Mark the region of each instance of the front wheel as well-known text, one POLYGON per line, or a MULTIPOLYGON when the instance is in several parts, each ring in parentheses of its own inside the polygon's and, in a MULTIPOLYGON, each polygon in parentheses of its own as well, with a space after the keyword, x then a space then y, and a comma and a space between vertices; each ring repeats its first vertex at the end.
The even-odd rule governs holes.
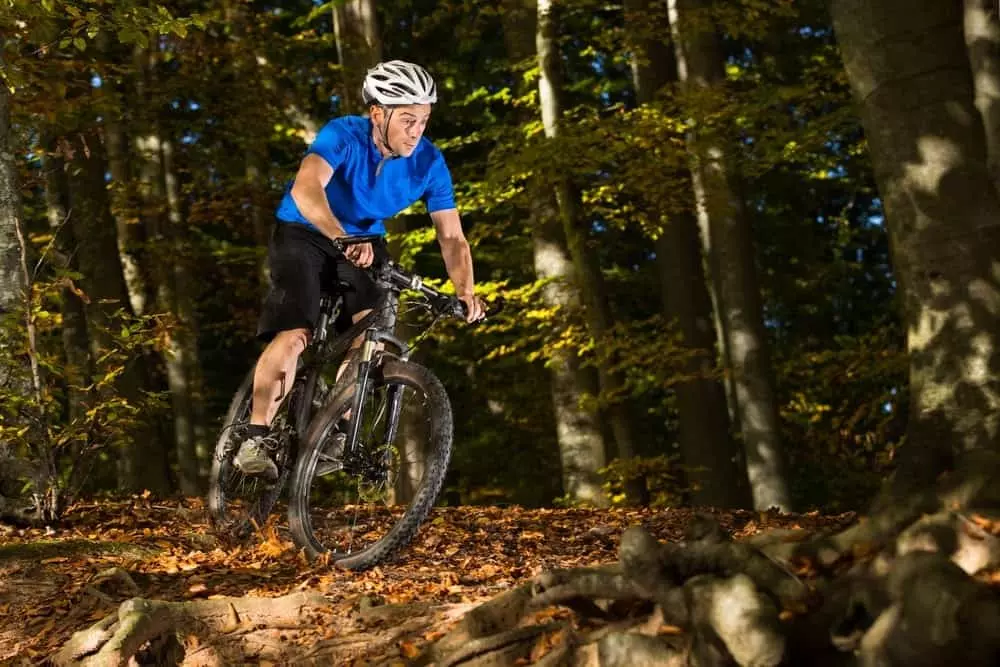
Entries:
POLYGON ((390 558, 396 551, 409 543, 432 509, 443 484, 450 457, 453 437, 453 415, 446 392, 438 379, 424 367, 411 362, 387 358, 372 369, 371 381, 362 405, 358 443, 353 452, 345 452, 345 436, 353 399, 353 387, 340 393, 310 424, 293 475, 290 492, 289 525, 294 541, 311 559, 326 554, 339 566, 351 569, 367 569, 390 558), (398 420, 392 419, 394 401, 399 401, 398 420))

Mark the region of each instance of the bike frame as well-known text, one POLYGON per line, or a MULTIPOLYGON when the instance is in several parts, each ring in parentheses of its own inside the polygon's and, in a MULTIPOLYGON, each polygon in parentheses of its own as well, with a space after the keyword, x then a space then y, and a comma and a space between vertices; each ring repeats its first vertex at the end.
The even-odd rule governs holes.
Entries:
MULTIPOLYGON (((348 387, 348 382, 354 386, 349 428, 343 454, 346 461, 357 455, 364 414, 364 400, 371 384, 372 374, 382 355, 389 353, 405 361, 409 359, 411 350, 407 343, 395 335, 400 295, 405 288, 417 291, 432 299, 453 299, 439 291, 424 285, 420 277, 404 271, 389 259, 374 269, 377 284, 384 294, 382 301, 366 316, 332 339, 329 334, 343 303, 343 297, 340 288, 333 289, 334 294, 322 296, 320 316, 313 334, 311 346, 316 352, 299 371, 305 382, 302 413, 297 421, 303 429, 308 426, 317 381, 322 371, 333 362, 342 363, 353 341, 359 336, 364 336, 359 352, 357 373, 352 379, 343 378, 335 384, 330 393, 331 399, 341 395, 348 387), (386 346, 393 349, 387 353, 386 346)), ((388 398, 388 420, 382 447, 392 446, 398 432, 402 404, 401 387, 392 386, 388 398)), ((351 242, 364 242, 353 238, 351 242)))

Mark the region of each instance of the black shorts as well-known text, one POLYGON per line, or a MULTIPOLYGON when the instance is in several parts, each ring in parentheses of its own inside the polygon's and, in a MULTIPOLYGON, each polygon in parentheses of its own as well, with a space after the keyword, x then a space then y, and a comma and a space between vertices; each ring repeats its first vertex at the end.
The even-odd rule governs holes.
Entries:
MULTIPOLYGON (((268 342, 280 331, 302 328, 313 330, 318 320, 321 296, 334 290, 338 280, 351 286, 344 291, 344 304, 338 329, 350 324, 350 317, 357 313, 377 306, 383 295, 367 271, 354 265, 335 250, 327 237, 300 224, 278 222, 272 234, 268 249, 268 261, 270 273, 270 289, 264 303, 258 325, 257 338, 268 342)), ((373 244, 377 262, 388 258, 388 251, 384 242, 373 244)))

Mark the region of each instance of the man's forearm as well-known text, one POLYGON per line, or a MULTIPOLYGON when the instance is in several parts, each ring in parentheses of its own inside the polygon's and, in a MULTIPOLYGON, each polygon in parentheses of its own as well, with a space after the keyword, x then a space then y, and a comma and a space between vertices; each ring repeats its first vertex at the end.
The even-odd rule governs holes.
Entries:
POLYGON ((467 241, 463 239, 445 239, 440 241, 442 255, 448 275, 459 296, 472 296, 474 287, 473 264, 469 245, 467 241))
POLYGON ((323 189, 317 186, 301 185, 296 184, 292 189, 291 195, 299 211, 305 218, 325 235, 331 239, 346 236, 345 230, 330 208, 323 189))

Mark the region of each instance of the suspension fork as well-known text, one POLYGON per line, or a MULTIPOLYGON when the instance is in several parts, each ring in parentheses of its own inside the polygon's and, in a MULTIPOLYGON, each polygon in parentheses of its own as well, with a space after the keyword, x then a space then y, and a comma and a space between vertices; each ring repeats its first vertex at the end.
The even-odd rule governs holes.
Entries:
POLYGON ((363 417, 362 410, 370 382, 370 373, 377 342, 377 330, 374 326, 365 330, 365 337, 360 350, 358 372, 352 404, 351 417, 349 421, 349 428, 345 445, 345 459, 349 459, 356 453, 363 417))
MULTIPOLYGON (((402 399, 404 387, 398 384, 394 384, 388 389, 387 406, 387 426, 384 439, 383 446, 387 447, 393 444, 398 433, 402 406, 402 399)), ((405 361, 409 358, 410 351, 408 346, 400 339, 388 332, 383 331, 378 334, 378 342, 388 342, 397 349, 398 358, 405 361)))
MULTIPOLYGON (((364 399, 371 383, 371 369, 376 360, 376 352, 380 344, 389 343, 398 350, 397 356, 404 361, 408 359, 410 351, 407 345, 393 334, 375 327, 371 327, 366 330, 360 353, 357 378, 355 382, 355 393, 352 400, 352 408, 344 454, 349 457, 356 452, 362 423, 364 399)), ((388 389, 387 424, 383 446, 392 445, 398 432, 402 403, 403 386, 394 385, 388 389)))

